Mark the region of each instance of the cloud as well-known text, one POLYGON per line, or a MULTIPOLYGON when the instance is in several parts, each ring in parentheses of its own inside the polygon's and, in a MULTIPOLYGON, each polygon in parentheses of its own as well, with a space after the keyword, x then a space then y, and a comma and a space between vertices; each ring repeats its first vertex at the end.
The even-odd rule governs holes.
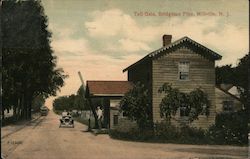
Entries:
MULTIPOLYGON (((182 18, 178 17, 172 18, 163 18, 163 20, 154 24, 150 23, 142 24, 142 22, 118 9, 112 9, 103 11, 95 11, 91 13, 88 21, 84 23, 83 31, 87 34, 79 38, 74 38, 72 35, 76 33, 74 26, 52 27, 52 32, 57 35, 52 42, 52 46, 58 58, 58 65, 64 69, 69 76, 65 81, 65 85, 61 90, 60 95, 69 95, 76 92, 81 84, 77 72, 81 70, 84 80, 127 80, 127 74, 122 72, 123 69, 140 59, 150 52, 161 47, 163 34, 171 34, 174 40, 187 36, 200 43, 217 52, 223 56, 222 60, 218 64, 223 64, 236 63, 237 59, 241 57, 248 52, 248 37, 249 33, 248 29, 233 25, 229 23, 225 24, 221 22, 223 19, 216 17, 200 17, 182 18)), ((47 101, 51 103, 53 98, 51 98, 47 101)))
POLYGON ((116 55, 112 52, 118 52, 120 56, 123 56, 131 54, 145 54, 162 46, 161 38, 163 34, 169 34, 173 35, 173 40, 176 40, 185 36, 187 36, 217 52, 223 56, 223 59, 218 64, 224 64, 231 63, 235 64, 238 58, 243 56, 248 50, 248 37, 249 33, 248 28, 244 28, 228 23, 223 23, 226 17, 197 17, 197 16, 188 18, 178 17, 170 18, 166 18, 159 23, 155 24, 149 23, 142 25, 133 17, 118 9, 109 9, 111 10, 99 11, 94 11, 91 15, 91 20, 85 22, 85 26, 90 37, 96 40, 103 40, 102 44, 104 45, 103 50, 111 56, 116 55))
POLYGON ((149 51, 151 48, 146 44, 142 42, 138 41, 134 41, 130 39, 121 39, 117 42, 121 45, 122 49, 128 52, 133 52, 142 50, 147 51, 149 51))
POLYGON ((85 27, 88 33, 91 38, 96 39, 103 40, 104 45, 106 45, 105 50, 110 51, 114 51, 125 52, 128 54, 138 51, 147 51, 151 49, 148 44, 157 37, 154 31, 152 31, 154 28, 150 26, 144 28, 139 26, 137 22, 129 15, 125 13, 118 9, 110 9, 112 10, 100 11, 95 11, 91 14, 92 20, 85 22, 85 27), (111 45, 107 42, 113 42, 113 45, 111 45))
POLYGON ((88 43, 86 39, 83 38, 79 39, 73 39, 66 37, 68 38, 64 38, 52 41, 51 46, 52 44, 52 48, 56 51, 54 52, 70 52, 74 54, 78 54, 78 55, 83 53, 84 52, 90 51, 89 50, 88 43))

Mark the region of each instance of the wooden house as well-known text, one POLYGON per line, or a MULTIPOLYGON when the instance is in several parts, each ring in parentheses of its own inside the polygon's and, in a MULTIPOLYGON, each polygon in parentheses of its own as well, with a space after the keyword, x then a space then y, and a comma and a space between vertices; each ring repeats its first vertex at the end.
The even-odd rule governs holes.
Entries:
MULTIPOLYGON (((210 125, 214 123, 216 114, 215 89, 215 61, 219 60, 223 57, 217 53, 193 40, 188 37, 184 37, 178 40, 173 42, 171 41, 172 37, 171 35, 163 35, 163 46, 160 48, 148 54, 144 57, 138 61, 123 70, 123 73, 127 71, 128 75, 128 81, 135 83, 139 81, 145 85, 148 89, 150 93, 150 98, 152 98, 152 116, 154 122, 159 122, 163 120, 160 116, 160 109, 159 105, 164 95, 158 92, 158 89, 165 83, 171 83, 173 87, 179 88, 183 92, 189 92, 199 87, 203 89, 208 95, 209 100, 211 104, 209 111, 209 116, 203 115, 199 116, 199 120, 193 122, 192 126, 206 128, 210 125)), ((177 124, 186 116, 179 110, 174 120, 177 124)))
MULTIPOLYGON (((123 73, 127 71, 128 77, 128 81, 87 81, 86 92, 86 96, 90 101, 90 102, 96 99, 101 99, 101 105, 104 111, 104 124, 106 128, 124 127, 128 131, 130 126, 134 127, 134 122, 129 122, 119 111, 119 102, 126 92, 133 88, 133 84, 140 82, 149 90, 149 97, 152 101, 152 107, 151 115, 153 122, 160 122, 164 120, 160 115, 160 104, 164 95, 158 92, 159 88, 165 83, 170 83, 174 87, 178 88, 180 91, 188 93, 196 88, 200 88, 207 93, 211 105, 209 108, 209 115, 201 114, 198 119, 191 123, 190 126, 203 128, 207 128, 215 122, 216 114, 220 113, 240 110, 242 107, 240 100, 229 92, 215 86, 215 61, 220 60, 222 56, 206 47, 187 37, 185 37, 173 42, 171 41, 172 37, 171 35, 163 35, 163 46, 160 48, 148 54, 138 61, 123 70, 123 73)), ((177 125, 185 121, 187 114, 185 113, 185 109, 179 109, 172 122, 177 125)), ((94 107, 98 107, 92 103, 94 107)))

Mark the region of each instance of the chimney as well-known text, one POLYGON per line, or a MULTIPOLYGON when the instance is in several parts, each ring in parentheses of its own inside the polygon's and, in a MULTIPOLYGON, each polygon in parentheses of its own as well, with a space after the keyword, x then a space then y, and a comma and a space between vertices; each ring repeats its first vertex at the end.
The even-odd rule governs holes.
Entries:
POLYGON ((172 35, 165 35, 167 34, 163 35, 163 47, 164 47, 171 43, 172 35))

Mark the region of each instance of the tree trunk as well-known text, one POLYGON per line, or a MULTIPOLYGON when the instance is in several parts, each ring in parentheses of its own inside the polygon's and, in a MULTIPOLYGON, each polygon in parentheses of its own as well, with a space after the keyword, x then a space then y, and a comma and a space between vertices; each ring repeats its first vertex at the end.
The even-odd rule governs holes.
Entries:
POLYGON ((1 118, 2 122, 5 118, 4 113, 4 109, 3 106, 1 110, 2 112, 2 120, 1 118))
POLYGON ((26 113, 27 115, 26 111, 27 113, 26 109, 26 105, 25 96, 26 95, 22 94, 22 97, 21 102, 22 100, 21 105, 21 119, 26 119, 26 113))
POLYGON ((27 104, 27 119, 30 120, 32 119, 31 108, 31 100, 28 99, 27 104))

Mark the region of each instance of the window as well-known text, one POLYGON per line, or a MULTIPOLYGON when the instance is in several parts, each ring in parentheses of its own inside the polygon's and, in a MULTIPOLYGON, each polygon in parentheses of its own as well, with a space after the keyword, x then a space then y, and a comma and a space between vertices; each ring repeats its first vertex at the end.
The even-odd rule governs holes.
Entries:
POLYGON ((118 115, 114 115, 113 118, 114 125, 118 125, 118 115))
POLYGON ((180 116, 188 116, 189 115, 189 111, 186 105, 182 104, 184 105, 181 105, 180 110, 180 116))
POLYGON ((228 112, 233 111, 233 103, 234 105, 233 101, 223 101, 223 111, 224 111, 228 112))
POLYGON ((179 80, 188 80, 189 78, 189 62, 187 61, 181 61, 183 62, 179 62, 178 68, 179 80))
POLYGON ((110 107, 113 107, 118 108, 120 104, 120 100, 116 99, 111 99, 110 102, 110 107))

